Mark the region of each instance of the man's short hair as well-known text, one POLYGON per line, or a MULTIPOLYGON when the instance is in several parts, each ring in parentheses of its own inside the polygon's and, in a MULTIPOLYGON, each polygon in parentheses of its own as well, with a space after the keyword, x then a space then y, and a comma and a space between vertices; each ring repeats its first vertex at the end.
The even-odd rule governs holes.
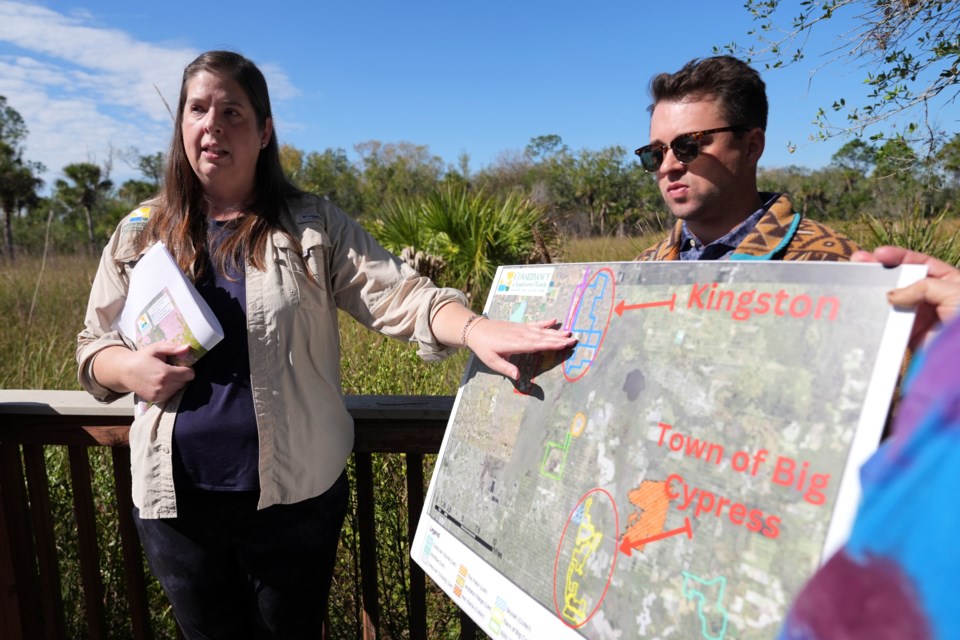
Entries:
POLYGON ((698 100, 711 97, 718 98, 729 125, 742 125, 766 129, 768 106, 764 83, 757 71, 741 60, 730 56, 717 56, 703 59, 693 59, 677 72, 672 74, 662 73, 655 76, 650 82, 650 90, 653 100, 650 111, 661 101, 682 101, 686 99, 698 100))

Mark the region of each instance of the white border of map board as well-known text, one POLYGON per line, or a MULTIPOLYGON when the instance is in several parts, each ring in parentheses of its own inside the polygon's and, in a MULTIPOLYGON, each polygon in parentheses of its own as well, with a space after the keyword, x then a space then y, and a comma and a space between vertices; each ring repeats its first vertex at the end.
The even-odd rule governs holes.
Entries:
MULTIPOLYGON (((844 471, 821 558, 821 564, 825 563, 845 542, 851 531, 860 497, 859 475, 861 467, 877 448, 888 408, 898 380, 903 356, 915 316, 914 310, 893 308, 881 342, 876 363, 864 402, 864 406, 844 471)), ((927 270, 925 266, 905 265, 900 268, 898 287, 904 287, 923 278, 927 270)), ((877 268, 877 265, 850 265, 862 268, 877 268)))
MULTIPOLYGON (((411 556, 454 602, 473 619, 480 629, 485 629, 494 608, 488 606, 499 598, 511 605, 503 613, 513 620, 514 626, 528 628, 529 636, 517 629, 514 635, 502 635, 507 638, 537 638, 547 629, 553 638, 583 638, 582 634, 565 623, 506 576, 500 573, 434 520, 431 515, 436 477, 433 473, 411 549, 411 556), (454 593, 454 577, 435 575, 421 560, 425 542, 441 538, 447 555, 455 554, 459 564, 469 563, 467 575, 471 577, 476 589, 468 600, 454 593), (483 605, 487 606, 483 612, 478 609, 483 605)), ((880 343, 879 350, 842 477, 820 560, 821 565, 843 544, 851 531, 860 495, 859 471, 862 465, 877 448, 888 407, 899 377, 900 365, 914 319, 913 309, 892 309, 880 343)), ((464 387, 472 365, 472 360, 466 369, 451 412, 450 421, 439 452, 435 469, 439 469, 452 430, 448 427, 455 419, 464 387)), ((926 276, 926 266, 904 265, 899 268, 898 287, 906 286, 926 276)), ((484 308, 489 309, 503 270, 517 267, 501 266, 497 271, 484 308)), ((843 268, 879 269, 884 267, 876 264, 844 264, 843 268)), ((611 263, 583 263, 592 266, 611 263)))

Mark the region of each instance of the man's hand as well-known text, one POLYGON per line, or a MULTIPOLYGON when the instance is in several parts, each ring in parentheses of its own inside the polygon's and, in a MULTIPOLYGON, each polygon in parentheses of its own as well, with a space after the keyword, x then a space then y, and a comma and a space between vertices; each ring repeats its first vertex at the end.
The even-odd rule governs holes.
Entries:
POLYGON ((860 251, 853 253, 851 260, 857 262, 878 262, 888 267, 910 264, 926 265, 928 269, 927 277, 906 287, 892 290, 888 294, 888 301, 897 306, 909 306, 917 308, 916 317, 910 339, 910 347, 915 349, 923 344, 931 330, 952 317, 960 310, 960 270, 942 261, 922 253, 892 246, 882 246, 872 252, 860 251))

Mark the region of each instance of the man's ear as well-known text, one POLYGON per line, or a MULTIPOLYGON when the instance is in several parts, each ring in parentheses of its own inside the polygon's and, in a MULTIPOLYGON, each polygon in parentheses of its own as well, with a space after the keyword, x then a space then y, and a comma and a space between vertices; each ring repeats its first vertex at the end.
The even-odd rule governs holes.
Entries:
POLYGON ((761 128, 757 127, 747 132, 746 137, 746 150, 747 156, 752 166, 757 166, 765 148, 765 131, 761 128))

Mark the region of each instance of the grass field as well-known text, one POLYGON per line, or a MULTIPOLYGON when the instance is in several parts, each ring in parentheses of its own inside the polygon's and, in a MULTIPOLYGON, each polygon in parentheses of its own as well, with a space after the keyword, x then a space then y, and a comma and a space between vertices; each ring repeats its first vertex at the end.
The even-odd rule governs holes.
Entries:
MULTIPOLYGON (((77 389, 75 354, 77 333, 81 330, 89 291, 97 266, 97 260, 80 256, 53 256, 44 261, 38 258, 20 258, 13 264, 0 261, 0 313, 7 323, 0 337, 0 389, 77 389)), ((345 394, 379 394, 446 395, 455 394, 470 354, 463 350, 441 363, 422 363, 414 346, 368 331, 348 316, 341 314, 341 369, 345 394)), ((406 545, 407 526, 406 513, 405 458, 399 455, 374 455, 375 481, 378 487, 377 523, 381 585, 381 621, 385 637, 405 638, 406 613, 404 576, 408 559, 406 545)), ((45 447, 68 628, 71 637, 81 637, 85 629, 68 458, 64 447, 45 447)), ((91 461, 104 585, 110 637, 129 637, 115 505, 109 451, 91 450, 91 461)), ((332 637, 355 637, 359 619, 356 568, 358 546, 356 514, 352 509, 344 528, 336 576, 331 595, 331 611, 341 613, 332 619, 332 637)), ((637 251, 635 242, 608 240, 569 244, 563 259, 571 261, 630 259, 637 251)), ((430 638, 457 637, 459 626, 455 605, 434 587, 428 592, 430 638)), ((152 623, 158 638, 174 638, 172 616, 156 582, 150 581, 152 623)))
MULTIPOLYGON (((82 326, 88 294, 97 266, 96 260, 80 256, 55 256, 47 259, 23 258, 12 264, 0 261, 0 315, 7 323, 0 337, 0 389, 78 389, 75 359, 76 337, 82 326)), ((426 364, 419 360, 414 346, 379 336, 342 314, 341 319, 341 369, 345 394, 381 394, 446 395, 455 393, 469 356, 464 350, 442 363, 426 364)), ((378 496, 377 525, 381 551, 380 565, 384 637, 403 638, 406 618, 404 573, 406 562, 406 503, 403 456, 382 454, 374 459, 378 496)), ((61 575, 71 637, 83 635, 82 599, 75 548, 68 466, 63 447, 45 448, 61 559, 61 575)), ((104 557, 106 599, 110 604, 111 637, 125 637, 125 601, 113 503, 111 469, 107 451, 92 452, 95 498, 102 509, 97 518, 104 557)), ((343 612, 342 618, 334 620, 333 637, 355 637, 358 623, 356 581, 357 526, 354 513, 347 516, 330 610, 343 612)), ((657 238, 608 238, 570 239, 560 244, 554 262, 606 262, 630 260, 657 238)), ((434 588, 428 600, 432 638, 455 637, 459 627, 452 602, 434 588)), ((947 252, 957 248, 957 223, 953 221, 937 230, 922 226, 891 231, 891 240, 917 237, 947 252)), ((157 637, 172 637, 172 619, 156 584, 152 582, 153 614, 157 637)), ((834 224, 863 246, 872 247, 876 237, 864 223, 834 224)))
MULTIPOLYGON (((97 266, 97 260, 81 256, 52 256, 44 260, 31 257, 19 259, 12 264, 0 261, 0 315, 6 322, 0 343, 0 388, 59 389, 77 389, 75 359, 76 337, 82 326, 89 291, 97 266)), ((450 394, 455 392, 466 361, 464 353, 445 363, 425 365, 417 358, 413 347, 369 332, 346 315, 340 319, 344 392, 350 394, 450 394)), ((598 262, 630 260, 650 243, 636 238, 593 238, 570 240, 564 243, 554 261, 575 262, 598 262)))

